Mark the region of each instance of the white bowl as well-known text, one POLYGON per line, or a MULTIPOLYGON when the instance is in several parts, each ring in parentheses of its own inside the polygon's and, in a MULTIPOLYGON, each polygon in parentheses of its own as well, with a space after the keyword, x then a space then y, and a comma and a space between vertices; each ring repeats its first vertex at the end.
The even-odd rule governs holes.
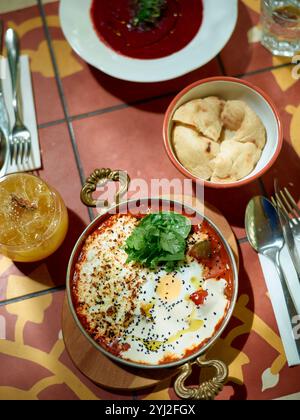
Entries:
POLYGON ((168 80, 178 77, 202 66, 215 57, 223 48, 231 36, 237 22, 238 10, 237 0, 203 0, 204 12, 202 25, 196 37, 184 48, 178 52, 160 59, 148 60, 134 59, 119 54, 104 44, 99 38, 94 30, 90 15, 90 11, 92 0, 60 0, 60 17, 62 29, 67 40, 78 55, 91 65, 112 76, 124 80, 136 82, 155 82, 168 80))
POLYGON ((165 116, 163 133, 166 151, 173 164, 186 176, 195 180, 204 182, 205 186, 216 188, 223 188, 238 187, 246 184, 260 177, 273 165, 281 150, 283 142, 283 132, 279 114, 270 97, 259 88, 246 81, 234 78, 226 77, 214 77, 199 81, 187 87, 176 96, 170 105, 165 116), (261 157, 255 168, 247 177, 235 182, 219 183, 203 180, 196 177, 180 164, 176 156, 172 144, 172 137, 173 123, 172 118, 176 110, 185 103, 194 99, 204 98, 210 96, 217 96, 226 100, 241 100, 246 102, 257 114, 261 119, 266 129, 267 137, 267 141, 261 157))

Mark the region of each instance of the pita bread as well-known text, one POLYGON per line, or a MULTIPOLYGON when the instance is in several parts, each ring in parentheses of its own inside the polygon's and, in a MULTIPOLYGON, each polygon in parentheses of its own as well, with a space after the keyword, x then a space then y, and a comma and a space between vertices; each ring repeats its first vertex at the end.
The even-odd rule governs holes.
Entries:
POLYGON ((224 107, 221 118, 225 128, 236 132, 230 139, 233 141, 244 143, 253 143, 261 150, 263 149, 266 143, 266 131, 261 119, 257 115, 245 102, 234 100, 232 101, 227 101, 224 107))
POLYGON ((210 96, 204 99, 193 100, 181 106, 175 113, 173 119, 176 123, 173 133, 173 143, 176 154, 182 165, 197 177, 214 182, 232 182, 242 179, 251 173, 260 158, 263 149, 266 143, 266 130, 260 118, 245 102, 238 100, 223 101, 217 97, 210 96))
POLYGON ((176 125, 173 131, 173 144, 178 159, 182 165, 194 175, 202 179, 207 180, 212 176, 213 170, 212 166, 210 164, 211 160, 215 158, 219 152, 220 147, 219 144, 199 134, 195 129, 181 125, 176 125))
POLYGON ((216 97, 209 97, 204 99, 199 99, 191 101, 181 106, 175 113, 173 117, 173 121, 193 126, 203 135, 215 141, 219 140, 222 130, 221 113, 225 102, 216 97))
POLYGON ((235 131, 239 130, 245 117, 245 103, 241 101, 227 101, 225 104, 221 117, 221 119, 224 125, 224 128, 231 131, 235 131))
POLYGON ((250 174, 255 167, 261 155, 261 152, 254 143, 242 143, 230 140, 223 142, 220 147, 220 152, 216 158, 211 162, 213 170, 213 173, 211 179, 212 182, 233 182, 241 179, 250 174))

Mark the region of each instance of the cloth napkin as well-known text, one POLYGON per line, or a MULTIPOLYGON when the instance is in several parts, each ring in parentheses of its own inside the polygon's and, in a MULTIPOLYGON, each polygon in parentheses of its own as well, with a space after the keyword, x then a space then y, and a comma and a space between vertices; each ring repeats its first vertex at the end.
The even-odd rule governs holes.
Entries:
MULTIPOLYGON (((36 170, 41 168, 41 158, 35 110, 34 102, 31 79, 29 59, 28 56, 20 56, 20 87, 22 100, 21 105, 23 121, 25 125, 31 133, 32 145, 31 155, 28 161, 21 164, 9 163, 7 173, 12 173, 36 170)), ((7 58, 2 58, 1 66, 2 70, 2 82, 6 106, 9 114, 11 129, 13 126, 15 121, 12 103, 12 93, 10 76, 7 58)))
MULTIPOLYGON (((289 317, 280 281, 273 263, 267 258, 262 255, 259 255, 260 261, 267 286, 281 337, 289 366, 293 366, 300 365, 300 358, 298 354, 293 333, 293 329, 289 320, 289 317)), ((280 257, 280 261, 292 294, 297 304, 298 313, 300 316, 300 283, 295 269, 291 260, 287 246, 285 246, 282 251, 280 257)), ((300 253, 300 240, 295 240, 299 253, 300 253)), ((298 319, 296 326, 298 323, 298 332, 300 331, 298 319)))

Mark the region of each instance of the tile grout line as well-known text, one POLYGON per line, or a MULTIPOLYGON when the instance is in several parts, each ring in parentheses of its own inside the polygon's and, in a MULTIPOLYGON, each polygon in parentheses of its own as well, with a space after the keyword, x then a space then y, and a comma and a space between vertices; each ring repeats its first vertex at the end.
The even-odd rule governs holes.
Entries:
POLYGON ((37 292, 32 293, 18 297, 1 301, 0 302, 0 307, 6 306, 11 304, 16 303, 23 301, 28 300, 39 297, 44 296, 51 293, 57 293, 66 289, 66 285, 61 285, 63 286, 59 286, 51 288, 37 292))
POLYGON ((220 52, 217 56, 217 60, 219 65, 219 67, 223 76, 227 76, 227 75, 223 61, 220 52))
POLYGON ((276 66, 272 66, 260 69, 254 70, 250 72, 238 74, 237 74, 232 77, 241 78, 242 78, 255 75, 264 73, 271 72, 275 70, 284 68, 289 67, 293 67, 293 64, 291 63, 285 63, 276 66))
MULTIPOLYGON (((147 97, 136 101, 120 104, 105 108, 101 108, 91 111, 84 113, 68 116, 64 119, 60 119, 39 124, 38 127, 40 129, 46 128, 61 124, 80 120, 121 110, 136 106, 137 105, 146 104, 156 100, 162 99, 171 96, 176 95, 179 91, 173 91, 160 95, 151 97, 147 97)), ((267 72, 286 67, 292 66, 293 65, 288 63, 277 66, 260 69, 249 73, 237 74, 231 77, 241 78, 265 72, 267 72)), ((217 56, 218 60, 219 66, 224 76, 226 73, 221 57, 217 56)))
POLYGON ((122 104, 122 103, 115 105, 111 107, 99 109, 85 113, 72 116, 68 117, 71 121, 75 121, 104 114, 108 113, 125 109, 139 105, 145 104, 172 96, 177 94, 179 92, 177 91, 171 91, 173 92, 168 92, 164 94, 155 96, 126 103, 122 104))
MULTIPOLYGON (((82 185, 84 184, 86 179, 80 157, 78 147, 76 141, 72 123, 69 119, 68 109, 64 93, 63 88, 62 82, 60 78, 58 66, 56 60, 55 53, 53 48, 51 35, 47 24, 47 20, 42 0, 37 0, 38 7, 43 24, 44 31, 50 54, 55 76, 57 86, 60 98, 63 108, 63 110, 67 125, 72 146, 79 175, 82 185)), ((92 210, 88 207, 88 211, 90 219, 93 220, 93 214, 92 210)))
POLYGON ((67 121, 64 117, 63 119, 61 119, 45 122, 47 123, 41 123, 37 125, 38 130, 39 129, 43 129, 59 125, 65 123, 67 123, 67 121))

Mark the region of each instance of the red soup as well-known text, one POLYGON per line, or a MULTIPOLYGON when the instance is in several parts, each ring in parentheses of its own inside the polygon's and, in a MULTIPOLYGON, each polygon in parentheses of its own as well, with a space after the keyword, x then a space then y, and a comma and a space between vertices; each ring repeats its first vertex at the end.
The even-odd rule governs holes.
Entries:
POLYGON ((197 34, 202 24, 203 12, 203 5, 202 0, 166 0, 165 5, 161 13, 161 17, 153 25, 141 26, 136 26, 132 24, 136 8, 136 0, 92 0, 91 16, 94 27, 98 35, 102 41, 117 52, 126 56, 139 59, 155 59, 167 56, 179 51, 189 44, 197 34))

